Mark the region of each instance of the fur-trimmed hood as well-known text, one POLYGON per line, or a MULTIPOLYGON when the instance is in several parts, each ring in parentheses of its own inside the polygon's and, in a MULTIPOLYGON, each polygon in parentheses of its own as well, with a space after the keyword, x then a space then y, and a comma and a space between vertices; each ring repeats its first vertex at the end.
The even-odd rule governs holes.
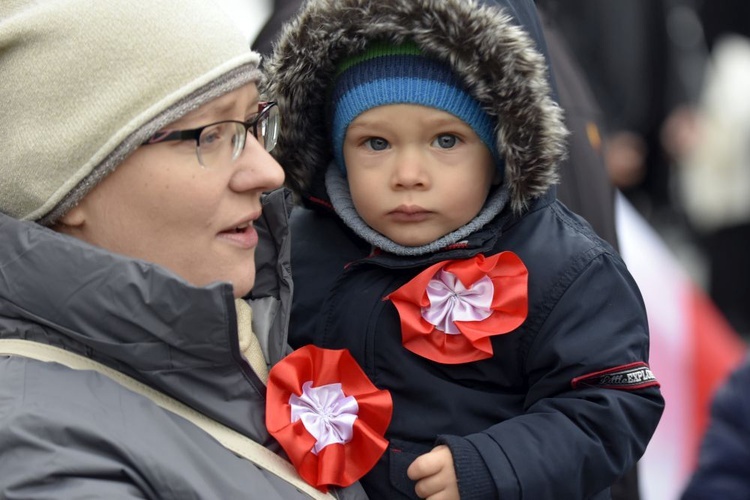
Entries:
POLYGON ((537 48, 545 45, 543 41, 532 38, 506 10, 493 6, 484 6, 473 0, 311 0, 306 3, 298 16, 286 25, 271 57, 266 64, 269 77, 268 97, 279 101, 282 117, 282 132, 274 153, 286 171, 288 186, 303 198, 322 195, 313 186, 321 185, 324 173, 333 158, 326 121, 326 99, 338 62, 344 58, 362 51, 370 41, 377 40, 398 44, 410 39, 426 54, 448 63, 462 79, 470 92, 492 117, 497 117, 496 135, 498 147, 506 162, 505 180, 513 210, 519 212, 557 181, 556 166, 564 155, 567 132, 561 110, 551 98, 546 61, 537 48))

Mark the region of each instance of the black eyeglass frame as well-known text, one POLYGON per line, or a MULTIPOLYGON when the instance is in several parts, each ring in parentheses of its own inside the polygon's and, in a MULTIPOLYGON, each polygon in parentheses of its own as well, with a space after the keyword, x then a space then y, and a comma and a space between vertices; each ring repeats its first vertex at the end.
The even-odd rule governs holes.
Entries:
MULTIPOLYGON (((200 137, 203 131, 210 127, 226 123, 232 123, 244 126, 245 130, 245 134, 252 128, 254 137, 259 140, 257 127, 262 120, 270 115, 272 109, 277 108, 278 104, 276 101, 258 102, 258 112, 252 120, 246 122, 235 120, 224 120, 208 124, 194 129, 178 130, 162 130, 157 132, 141 144, 148 145, 171 141, 176 141, 195 140, 197 148, 200 148, 200 137)), ((263 137, 263 144, 267 151, 271 151, 275 145, 275 141, 270 146, 270 150, 263 137)), ((241 150, 244 150, 246 140, 243 142, 241 150)))

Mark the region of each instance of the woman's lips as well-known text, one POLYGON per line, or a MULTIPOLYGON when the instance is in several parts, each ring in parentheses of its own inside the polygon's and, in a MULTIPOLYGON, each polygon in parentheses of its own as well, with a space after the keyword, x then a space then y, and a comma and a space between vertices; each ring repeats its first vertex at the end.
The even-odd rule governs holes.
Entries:
POLYGON ((258 245, 258 236, 257 232, 252 225, 247 224, 245 225, 239 226, 230 230, 223 231, 218 234, 219 237, 228 241, 244 249, 251 249, 258 245))

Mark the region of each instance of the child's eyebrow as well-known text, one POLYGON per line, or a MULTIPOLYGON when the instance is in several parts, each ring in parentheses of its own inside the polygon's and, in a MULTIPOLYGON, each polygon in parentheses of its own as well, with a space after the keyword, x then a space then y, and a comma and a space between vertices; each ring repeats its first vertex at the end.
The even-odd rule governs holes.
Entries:
POLYGON ((453 115, 446 116, 442 115, 440 116, 431 116, 423 118, 423 126, 439 127, 442 126, 454 126, 458 124, 468 127, 470 126, 459 118, 453 115))
POLYGON ((365 129, 369 129, 374 128, 382 124, 384 120, 365 119, 363 120, 358 120, 354 122, 349 126, 349 130, 365 129))

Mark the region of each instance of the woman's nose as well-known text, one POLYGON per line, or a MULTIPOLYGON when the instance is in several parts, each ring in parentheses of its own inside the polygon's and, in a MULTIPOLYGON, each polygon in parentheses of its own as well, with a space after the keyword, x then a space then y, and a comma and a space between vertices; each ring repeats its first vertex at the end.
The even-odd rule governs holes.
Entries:
POLYGON ((280 165, 272 156, 257 140, 252 134, 247 134, 245 148, 235 162, 236 171, 232 181, 232 189, 239 191, 257 190, 270 191, 282 186, 286 175, 280 165))

